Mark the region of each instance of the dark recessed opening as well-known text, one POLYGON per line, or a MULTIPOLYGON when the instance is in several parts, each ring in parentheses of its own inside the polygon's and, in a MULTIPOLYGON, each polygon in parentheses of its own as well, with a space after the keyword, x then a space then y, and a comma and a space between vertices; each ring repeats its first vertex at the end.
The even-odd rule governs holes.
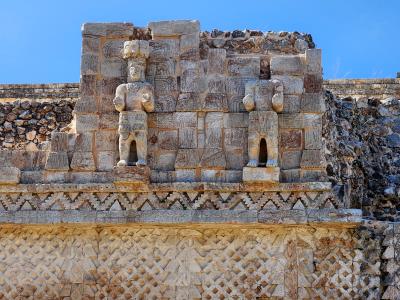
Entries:
POLYGON ((263 137, 260 141, 259 161, 259 163, 261 166, 265 166, 267 161, 267 146, 266 141, 263 137))
POLYGON ((134 141, 132 141, 130 149, 129 157, 128 161, 128 165, 135 165, 138 159, 137 154, 136 142, 134 141))

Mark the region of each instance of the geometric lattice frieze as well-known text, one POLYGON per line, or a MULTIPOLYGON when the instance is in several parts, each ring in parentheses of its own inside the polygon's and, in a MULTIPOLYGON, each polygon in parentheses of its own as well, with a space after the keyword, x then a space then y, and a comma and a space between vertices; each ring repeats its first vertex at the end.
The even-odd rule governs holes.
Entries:
POLYGON ((9 226, 0 228, 0 246, 2 250, 0 260, 0 293, 6 299, 29 297, 36 299, 59 299, 65 297, 72 299, 264 299, 356 299, 362 270, 353 266, 364 260, 357 248, 353 229, 302 226, 289 228, 275 227, 260 229, 238 228, 234 229, 182 227, 109 226, 105 227, 37 227, 9 226))
POLYGON ((317 192, 221 192, 117 192, 59 192, 37 193, 0 193, 0 211, 42 210, 92 210, 97 211, 128 210, 138 211, 164 209, 180 210, 280 210, 323 208, 343 208, 342 204, 336 200, 329 192, 321 191, 317 192))

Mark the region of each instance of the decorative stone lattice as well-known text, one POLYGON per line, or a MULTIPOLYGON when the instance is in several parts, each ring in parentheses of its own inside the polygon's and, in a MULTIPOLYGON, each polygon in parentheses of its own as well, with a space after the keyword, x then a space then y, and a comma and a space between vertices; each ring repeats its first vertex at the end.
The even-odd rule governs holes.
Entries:
POLYGON ((80 228, 8 227, 0 229, 0 245, 3 250, 0 262, 2 278, 0 282, 0 295, 7 299, 29 296, 35 299, 51 299, 67 297, 74 299, 253 299, 368 299, 359 293, 367 286, 362 280, 362 253, 355 248, 354 231, 350 229, 338 228, 309 227, 248 229, 171 228, 124 227, 94 227, 80 228))
POLYGON ((138 211, 145 210, 170 209, 187 210, 209 209, 214 210, 231 210, 235 209, 244 210, 254 209, 255 210, 261 210, 265 209, 272 210, 282 210, 316 208, 342 208, 342 204, 336 201, 329 192, 248 192, 236 193, 228 192, 224 193, 220 192, 156 192, 142 193, 128 192, 124 193, 104 192, 51 192, 47 193, 0 193, 0 211, 39 210, 72 210, 87 209, 100 211, 115 210, 134 210, 138 211))

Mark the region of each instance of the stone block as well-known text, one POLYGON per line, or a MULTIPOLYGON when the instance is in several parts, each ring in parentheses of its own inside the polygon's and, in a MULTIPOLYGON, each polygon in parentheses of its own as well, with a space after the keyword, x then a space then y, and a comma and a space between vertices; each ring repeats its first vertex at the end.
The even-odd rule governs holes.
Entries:
POLYGON ((228 128, 224 129, 224 147, 227 148, 227 147, 244 149, 247 148, 247 136, 248 136, 246 128, 228 128))
POLYGON ((177 150, 178 148, 178 131, 176 130, 165 130, 163 131, 159 131, 157 141, 159 149, 166 150, 177 150))
POLYGON ((97 151, 117 151, 117 146, 118 134, 116 131, 106 130, 100 130, 95 133, 95 147, 97 151))
POLYGON ((303 150, 303 151, 300 164, 301 168, 324 168, 326 167, 326 163, 323 152, 322 150, 303 150))
POLYGON ((205 76, 201 74, 198 70, 194 69, 187 69, 182 72, 181 79, 181 84, 180 88, 181 92, 186 93, 200 93, 205 92, 207 88, 207 84, 205 76))
POLYGON ((322 90, 323 79, 321 74, 306 74, 304 78, 304 89, 305 93, 320 93, 322 90))
POLYGON ((281 130, 280 133, 280 148, 283 150, 290 150, 301 149, 302 147, 302 130, 300 129, 294 129, 290 130, 281 130))
POLYGON ((119 118, 119 114, 116 112, 112 113, 104 113, 99 116, 99 129, 102 130, 117 130, 118 126, 119 118))
POLYGON ((114 98, 116 89, 119 85, 124 83, 126 82, 126 78, 122 77, 111 77, 109 78, 103 78, 100 82, 100 87, 101 95, 111 96, 109 101, 108 104, 113 108, 111 109, 115 110, 115 108, 112 102, 113 98, 114 98))
POLYGON ((208 93, 203 101, 201 110, 204 111, 212 111, 227 112, 229 111, 228 107, 226 94, 222 93, 208 93))
POLYGON ((201 158, 203 153, 203 149, 179 149, 177 155, 175 163, 175 167, 176 169, 181 168, 186 168, 184 169, 191 168, 195 168, 199 167, 201 158))
POLYGON ((176 67, 177 69, 177 64, 175 59, 169 58, 164 59, 166 60, 158 61, 149 61, 146 67, 146 77, 152 78, 159 77, 173 77, 177 76, 176 67))
POLYGON ((170 128, 182 128, 193 127, 197 127, 197 113, 195 112, 177 112, 173 114, 174 116, 174 122, 172 127, 170 128))
POLYGON ((222 139, 223 119, 223 115, 225 114, 218 112, 210 112, 206 114, 205 121, 205 144, 206 148, 222 148, 222 139))
POLYGON ((197 181, 196 178, 196 170, 194 169, 179 169, 175 171, 175 177, 177 182, 193 182, 197 181))
POLYGON ((101 64, 101 75, 104 77, 112 77, 110 78, 117 77, 126 77, 127 73, 127 63, 125 60, 118 58, 114 58, 112 59, 105 59, 101 64))
POLYGON ((211 93, 224 93, 226 92, 226 88, 225 77, 220 75, 214 75, 210 76, 211 75, 207 76, 207 80, 208 92, 211 93))
POLYGON ((69 169, 69 162, 68 155, 66 151, 59 152, 55 152, 51 151, 53 152, 49 152, 46 162, 45 166, 45 170, 58 171, 68 171, 69 169))
POLYGON ((21 170, 15 167, 9 167, 1 166, 0 169, 0 184, 18 184, 20 181, 21 175, 21 170))
POLYGON ((323 144, 322 143, 322 130, 321 126, 317 126, 313 127, 309 127, 305 128, 304 133, 304 147, 305 149, 314 150, 322 149, 323 144))
POLYGON ((302 156, 302 151, 285 151, 281 153, 280 165, 282 172, 283 170, 292 169, 296 169, 300 168, 300 164, 302 156))
POLYGON ((180 149, 191 148, 197 148, 197 128, 190 127, 187 127, 183 128, 179 128, 179 147, 180 149))
POLYGON ((50 140, 51 145, 50 147, 52 152, 68 151, 68 133, 63 132, 59 132, 53 131, 51 134, 51 142, 50 140))
POLYGON ((100 51, 100 39, 99 37, 91 36, 83 36, 82 39, 82 53, 85 54, 89 53, 98 55, 100 51))
POLYGON ((177 172, 173 171, 165 171, 151 170, 150 177, 150 181, 156 183, 171 183, 175 181, 176 181, 175 173, 177 172))
POLYGON ((98 109, 99 109, 98 106, 96 98, 93 96, 81 96, 77 101, 74 108, 74 113, 83 114, 97 113, 98 109))
POLYGON ((302 101, 302 96, 298 95, 286 95, 284 96, 283 107, 283 113, 299 113, 302 101))
POLYGON ((307 49, 305 53, 305 60, 307 73, 313 73, 318 74, 322 73, 321 58, 321 49, 307 49))
POLYGON ((234 57, 231 57, 227 59, 227 72, 229 76, 234 76, 252 78, 258 78, 260 74, 260 58, 258 57, 243 57, 238 56, 234 57))
POLYGON ((226 148, 225 151, 226 165, 226 169, 238 170, 242 170, 245 165, 245 163, 247 159, 245 157, 245 153, 243 149, 236 149, 226 148))
POLYGON ((301 183, 302 182, 307 182, 320 181, 324 181, 326 180, 326 176, 325 171, 321 170, 313 169, 310 170, 306 169, 301 169, 300 176, 301 183))
POLYGON ((226 50, 224 49, 215 49, 211 48, 209 49, 208 50, 208 66, 207 70, 208 74, 223 74, 225 73, 226 63, 226 50))
POLYGON ((161 95, 168 95, 172 96, 177 97, 179 92, 178 89, 177 78, 175 77, 170 76, 168 77, 156 77, 153 84, 154 86, 154 92, 156 96, 156 98, 160 96, 161 95))
MULTIPOLYGON (((45 183, 62 183, 66 182, 69 177, 67 172, 57 171, 57 172, 50 170, 49 171, 45 171, 43 175, 43 179, 45 183)), ((82 181, 77 181, 80 182, 82 181)))
POLYGON ((174 167, 177 155, 177 151, 172 151, 162 150, 157 152, 155 162, 155 169, 165 171, 174 170, 174 167))
POLYGON ((183 53, 187 52, 191 50, 196 49, 198 52, 199 50, 200 38, 200 33, 198 32, 193 32, 195 33, 181 35, 180 38, 180 52, 183 53))
POLYGON ((225 154, 223 150, 219 149, 205 149, 202 155, 200 163, 200 167, 205 168, 210 168, 223 169, 226 167, 226 163, 225 154))
POLYGON ((94 75, 98 74, 99 70, 99 56, 95 54, 91 54, 87 53, 89 54, 83 54, 81 60, 81 75, 94 75))
POLYGON ((278 56, 274 56, 271 58, 270 65, 270 71, 272 75, 303 75, 304 73, 304 62, 301 56, 297 55, 280 55, 278 56))
POLYGON ((165 21, 151 22, 147 25, 149 29, 150 27, 153 38, 155 37, 172 36, 188 34, 199 33, 200 31, 200 25, 199 21, 195 20, 175 20, 173 21, 165 21))
POLYGON ((298 95, 302 94, 304 90, 304 86, 303 77, 296 76, 278 75, 273 75, 272 74, 271 79, 275 79, 280 81, 283 85, 284 89, 284 91, 283 91, 285 95, 290 94, 294 94, 298 95))
POLYGON ((249 119, 248 114, 249 113, 226 113, 223 115, 224 123, 224 128, 248 128, 249 119))
POLYGON ((155 99, 155 112, 174 112, 176 109, 176 102, 177 104, 176 94, 171 94, 167 95, 157 95, 157 97, 155 99))
POLYGON ((175 121, 175 114, 173 113, 154 113, 149 115, 149 127, 154 127, 164 129, 172 129, 176 128, 175 121), (154 123, 153 125, 152 119, 153 115, 155 117, 154 119, 154 123))
POLYGON ((230 183, 237 183, 242 182, 242 174, 243 174, 242 170, 226 170, 225 173, 225 182, 230 183))
POLYGON ((107 37, 128 37, 133 35, 133 23, 86 23, 82 25, 81 31, 83 35, 107 37))
POLYGON ((118 184, 141 183, 147 183, 149 182, 150 174, 150 169, 146 166, 140 166, 142 167, 134 166, 126 166, 124 167, 114 167, 113 170, 114 179, 114 183, 118 184))
POLYGON ((294 113, 292 114, 278 114, 278 117, 279 129, 293 129, 297 128, 300 129, 304 127, 304 119, 303 114, 294 113))
POLYGON ((107 59, 112 58, 121 58, 123 53, 124 45, 124 41, 122 40, 111 40, 105 42, 102 49, 103 57, 107 59))
POLYGON ((94 134, 91 132, 87 132, 89 133, 81 133, 77 134, 75 141, 74 151, 77 152, 77 151, 84 152, 91 152, 93 149, 93 140, 94 134))
POLYGON ((178 57, 179 55, 179 40, 175 39, 164 39, 160 40, 153 40, 149 41, 150 48, 149 59, 150 63, 157 62, 155 61, 160 61, 162 62, 168 59, 174 59, 178 57))
POLYGON ((202 169, 201 172, 201 181, 204 182, 226 182, 226 171, 224 170, 205 169, 202 169))
POLYGON ((244 167, 243 170, 243 181, 246 182, 264 182, 277 183, 279 182, 280 170, 278 167, 259 167, 255 168, 251 167, 244 167))
POLYGON ((113 167, 116 166, 117 159, 115 151, 98 151, 96 154, 97 158, 96 163, 97 161, 97 170, 100 171, 109 171, 113 170, 113 167))
POLYGON ((325 101, 321 93, 305 93, 302 98, 301 105, 301 112, 308 113, 324 113, 326 109, 325 102, 325 101))
POLYGON ((76 114, 76 132, 79 133, 84 133, 90 131, 94 131, 98 129, 99 129, 99 115, 95 114, 76 114))
POLYGON ((201 94, 195 93, 181 93, 178 98, 176 106, 176 111, 199 111, 204 101, 201 94))
POLYGON ((80 97, 90 96, 94 96, 96 95, 97 87, 97 83, 96 76, 94 75, 81 75, 80 80, 80 97))
POLYGON ((96 168, 95 165, 93 154, 92 152, 74 152, 72 157, 71 164, 70 163, 71 169, 72 169, 76 171, 95 171, 96 168))
POLYGON ((300 169, 290 169, 288 170, 282 170, 280 171, 281 177, 281 182, 289 183, 296 182, 300 182, 300 169))

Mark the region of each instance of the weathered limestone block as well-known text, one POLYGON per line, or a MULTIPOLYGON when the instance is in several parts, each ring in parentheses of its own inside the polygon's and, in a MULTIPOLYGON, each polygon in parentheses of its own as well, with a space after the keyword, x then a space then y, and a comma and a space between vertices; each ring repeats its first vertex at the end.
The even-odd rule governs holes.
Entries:
POLYGON ((111 59, 104 59, 101 64, 100 73, 103 77, 109 78, 118 77, 126 77, 126 63, 123 59, 119 58, 113 58, 111 59))
POLYGON ((149 60, 150 64, 156 62, 163 62, 169 59, 176 59, 179 55, 179 40, 175 39, 162 39, 158 40, 153 40, 149 41, 150 51, 149 56, 149 60))
POLYGON ((296 169, 292 169, 284 170, 280 170, 281 180, 281 182, 287 183, 294 182, 300 182, 300 168, 296 169))
POLYGON ((303 151, 300 164, 301 168, 325 168, 326 166, 326 162, 324 156, 323 151, 319 150, 303 150, 303 151))
POLYGON ((84 23, 81 29, 82 35, 86 36, 96 36, 103 37, 107 36, 107 38, 114 37, 130 37, 133 33, 133 23, 84 23))
POLYGON ((93 152, 92 152, 86 151, 88 152, 74 152, 70 165, 72 170, 79 171, 95 171, 96 168, 94 160, 93 152))
POLYGON ((205 121, 205 147, 209 149, 212 148, 222 148, 222 142, 223 136, 222 132, 223 128, 223 116, 224 114, 220 112, 210 112, 206 114, 205 121))
POLYGON ((117 157, 116 156, 116 152, 115 150, 113 151, 97 151, 96 154, 96 164, 97 162, 96 169, 99 171, 111 171, 115 165, 117 157))
POLYGON ((60 132, 52 132, 50 146, 50 151, 47 156, 45 168, 46 170, 61 171, 69 171, 69 161, 67 151, 68 153, 68 133, 60 132))
POLYGON ((208 52, 208 66, 207 70, 208 74, 223 74, 225 73, 226 65, 226 50, 224 49, 209 49, 208 52))
POLYGON ((294 94, 299 95, 303 93, 304 89, 304 84, 303 77, 296 76, 282 75, 273 75, 272 74, 271 79, 275 79, 280 81, 283 85, 283 92, 285 95, 288 94, 294 94))
POLYGON ((302 130, 298 129, 292 129, 290 130, 281 130, 280 133, 280 148, 283 150, 292 150, 301 149, 303 144, 302 135, 302 130))
POLYGON ((187 34, 200 33, 200 25, 199 21, 195 20, 176 20, 172 21, 168 21, 150 22, 147 27, 151 29, 152 37, 167 37, 187 34))
POLYGON ((285 151, 281 153, 280 166, 282 170, 301 168, 300 167, 300 166, 302 155, 302 151, 285 151))
POLYGON ((200 161, 202 157, 203 153, 203 149, 179 149, 176 158, 175 165, 175 169, 185 169, 196 168, 200 165, 200 161))
POLYGON ((149 181, 150 175, 150 171, 149 167, 145 166, 116 166, 113 170, 114 179, 114 183, 119 184, 143 183, 148 183, 149 181))
POLYGON ((224 116, 224 128, 247 128, 248 126, 248 118, 249 118, 247 113, 225 113, 224 116))
POLYGON ((315 126, 313 127, 306 127, 304 130, 304 147, 305 149, 314 150, 322 149, 323 144, 322 141, 322 127, 320 126, 315 126))
POLYGON ((285 95, 284 97, 283 104, 283 108, 282 112, 285 113, 299 113, 301 108, 302 103, 303 105, 303 100, 302 100, 304 96, 296 95, 285 95))
POLYGON ((246 182, 268 182, 275 183, 279 182, 280 171, 280 167, 268 167, 260 168, 248 167, 244 167, 243 170, 243 181, 246 182))
POLYGON ((304 93, 301 102, 301 112, 308 113, 324 113, 326 109, 325 102, 323 97, 321 93, 304 93))
POLYGON ((223 169, 226 167, 226 163, 225 154, 223 150, 219 149, 205 149, 203 152, 200 162, 200 167, 205 168, 210 168, 223 169))
POLYGON ((208 93, 205 97, 204 101, 203 101, 201 110, 204 111, 211 111, 228 112, 229 110, 227 101, 227 97, 225 93, 208 93))
POLYGON ((323 81, 322 74, 306 74, 304 78, 304 92, 307 93, 319 93, 322 91, 322 87, 323 81))
POLYGON ((15 167, 7 167, 1 166, 0 169, 0 184, 18 184, 20 181, 21 175, 21 170, 15 167))
POLYGON ((196 170, 194 169, 179 169, 175 171, 175 175, 176 181, 181 182, 193 182, 197 181, 197 177, 196 170))
POLYGON ((304 62, 301 56, 299 55, 280 55, 278 56, 273 56, 271 59, 270 66, 270 70, 272 75, 303 75, 304 73, 304 62))
POLYGON ((202 110, 201 109, 201 107, 204 101, 203 96, 202 94, 196 93, 181 93, 178 98, 176 105, 176 111, 192 111, 190 112, 202 110))
POLYGON ((94 54, 88 54, 90 53, 86 54, 83 54, 81 60, 81 69, 80 71, 81 75, 96 75, 99 71, 100 64, 99 60, 99 56, 94 54))
POLYGON ((321 59, 321 49, 307 49, 305 53, 305 57, 306 69, 307 73, 321 74, 322 72, 321 59))
POLYGON ((95 114, 76 114, 76 132, 79 133, 84 133, 90 131, 95 131, 99 129, 99 115, 95 114))
POLYGON ((231 57, 227 59, 227 68, 228 76, 236 76, 248 78, 258 78, 260 74, 260 58, 258 57, 248 57, 234 56, 236 57, 231 57))

